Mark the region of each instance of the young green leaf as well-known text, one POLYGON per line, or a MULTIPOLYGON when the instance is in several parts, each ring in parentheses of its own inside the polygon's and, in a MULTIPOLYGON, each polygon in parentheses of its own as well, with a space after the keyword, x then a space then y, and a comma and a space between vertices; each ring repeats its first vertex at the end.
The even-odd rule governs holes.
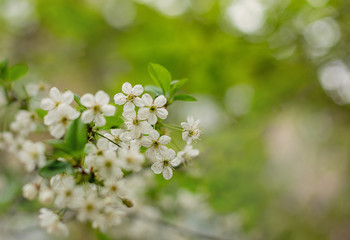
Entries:
POLYGON ((0 79, 5 80, 7 79, 8 67, 8 61, 6 60, 1 62, 0 63, 0 79))
POLYGON ((180 95, 176 95, 173 100, 174 101, 197 101, 197 99, 191 96, 184 94, 178 94, 180 95))
POLYGON ((153 81, 161 87, 164 95, 168 93, 170 89, 171 80, 171 76, 168 70, 162 66, 158 64, 153 63, 149 63, 148 67, 148 71, 153 81))
POLYGON ((73 150, 79 151, 83 150, 85 145, 87 141, 87 126, 78 118, 70 123, 66 133, 65 140, 66 144, 73 150))
POLYGON ((163 93, 161 88, 157 86, 153 85, 146 85, 145 87, 145 91, 148 92, 155 94, 157 96, 162 95, 163 93))
POLYGON ((73 170, 72 166, 67 162, 57 161, 59 160, 55 160, 47 162, 45 166, 39 170, 39 175, 45 178, 49 178, 58 174, 71 171, 73 170))
POLYGON ((175 80, 171 82, 171 90, 170 97, 171 97, 182 87, 187 83, 188 79, 182 79, 180 80, 175 80))
POLYGON ((120 128, 120 127, 124 122, 122 118, 114 116, 110 116, 112 117, 105 117, 106 119, 106 124, 102 127, 98 128, 101 130, 106 130, 114 128, 120 128))
POLYGON ((8 80, 10 81, 14 81, 25 75, 28 71, 28 66, 24 64, 17 64, 17 65, 10 67, 8 71, 8 80))

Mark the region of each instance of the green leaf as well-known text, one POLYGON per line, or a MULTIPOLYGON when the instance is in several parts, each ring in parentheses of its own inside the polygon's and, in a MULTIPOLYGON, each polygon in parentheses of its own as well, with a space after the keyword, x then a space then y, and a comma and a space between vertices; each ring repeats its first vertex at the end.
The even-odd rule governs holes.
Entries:
POLYGON ((173 100, 174 101, 197 101, 197 99, 191 96, 184 94, 178 94, 180 95, 176 95, 173 100))
POLYGON ((53 148, 61 150, 65 152, 69 153, 71 150, 70 146, 64 141, 59 139, 48 139, 50 140, 46 140, 45 142, 53 147, 53 148))
POLYGON ((0 63, 0 79, 5 80, 7 79, 8 67, 8 61, 6 60, 1 62, 0 63))
POLYGON ((45 178, 49 178, 58 174, 71 171, 73 170, 72 166, 67 162, 57 161, 59 160, 52 160, 54 161, 49 161, 44 167, 39 170, 39 175, 45 178))
POLYGON ((96 230, 96 236, 98 240, 111 240, 111 238, 107 235, 106 234, 101 232, 100 230, 96 230))
POLYGON ((116 116, 113 116, 109 117, 105 117, 106 119, 106 124, 98 129, 102 130, 105 130, 115 128, 120 128, 120 127, 124 122, 122 118, 116 116))
POLYGON ((171 80, 171 76, 167 69, 162 66, 158 64, 153 63, 149 63, 148 67, 148 71, 153 81, 161 87, 163 91, 163 94, 167 94, 169 92, 170 88, 171 80))
POLYGON ((170 97, 171 97, 182 87, 188 82, 188 79, 182 79, 180 80, 175 80, 171 82, 171 92, 170 97))
POLYGON ((41 119, 45 118, 44 117, 47 113, 48 112, 44 110, 39 108, 40 109, 36 109, 36 112, 39 118, 41 119))
POLYGON ((153 85, 146 85, 145 87, 145 91, 148 92, 155 94, 157 96, 162 95, 163 93, 162 89, 160 87, 153 85))
POLYGON ((14 81, 25 75, 28 71, 28 66, 25 64, 17 64, 17 65, 10 67, 8 71, 8 80, 10 81, 14 81))
POLYGON ((86 124, 82 123, 82 121, 78 118, 70 123, 65 136, 65 141, 68 146, 73 150, 79 151, 83 150, 85 145, 87 141, 87 128, 86 124))

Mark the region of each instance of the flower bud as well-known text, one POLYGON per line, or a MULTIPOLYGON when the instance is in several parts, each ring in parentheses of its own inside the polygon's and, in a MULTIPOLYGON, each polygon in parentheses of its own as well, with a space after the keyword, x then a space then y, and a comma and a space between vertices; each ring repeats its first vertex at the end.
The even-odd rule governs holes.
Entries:
POLYGON ((45 205, 49 204, 53 201, 54 197, 54 192, 50 189, 46 188, 48 189, 42 189, 44 190, 40 191, 39 196, 39 202, 45 205))
POLYGON ((22 189, 22 193, 24 197, 25 198, 29 200, 34 200, 38 192, 38 190, 37 186, 33 183, 29 183, 25 185, 24 185, 22 189))

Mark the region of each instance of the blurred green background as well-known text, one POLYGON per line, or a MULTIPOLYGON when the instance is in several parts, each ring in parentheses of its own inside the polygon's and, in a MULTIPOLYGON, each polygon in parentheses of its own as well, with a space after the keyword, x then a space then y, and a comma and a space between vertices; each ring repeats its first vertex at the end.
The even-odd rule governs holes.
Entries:
POLYGON ((147 64, 152 61, 163 65, 171 72, 174 79, 190 78, 184 90, 200 99, 195 103, 177 103, 172 106, 169 122, 179 124, 189 113, 201 119, 204 133, 198 145, 202 152, 200 158, 183 173, 177 173, 172 182, 159 181, 160 188, 169 191, 182 187, 201 191, 208 194, 211 206, 220 214, 238 213, 242 220, 242 230, 249 239, 350 239, 350 198, 349 169, 350 116, 349 112, 350 92, 349 46, 350 38, 350 2, 346 0, 139 0, 49 0, 0 0, 0 57, 9 59, 12 64, 22 62, 28 63, 30 70, 28 80, 45 81, 62 89, 69 89, 80 94, 102 89, 113 95, 119 91, 124 81, 146 85, 151 83, 147 70, 147 64))

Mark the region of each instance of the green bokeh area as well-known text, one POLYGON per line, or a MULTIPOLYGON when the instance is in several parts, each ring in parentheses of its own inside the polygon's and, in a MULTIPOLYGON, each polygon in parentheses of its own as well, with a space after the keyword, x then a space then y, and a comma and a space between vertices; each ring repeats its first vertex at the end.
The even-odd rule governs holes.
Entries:
MULTIPOLYGON (((215 111, 202 116, 210 118, 217 114, 216 120, 205 127, 202 139, 196 146, 202 151, 200 157, 183 171, 175 172, 172 180, 168 182, 157 176, 157 191, 170 193, 181 187, 206 193, 214 210, 221 214, 238 213, 242 219, 242 231, 251 239, 309 240, 350 238, 350 207, 346 200, 350 198, 349 171, 349 130, 350 116, 347 102, 341 103, 333 98, 334 93, 327 92, 319 80, 321 66, 333 60, 340 60, 349 65, 349 43, 350 4, 349 0, 311 1, 300 0, 290 1, 258 1, 265 6, 264 24, 260 31, 245 34, 236 26, 229 26, 224 13, 233 1, 203 1, 211 3, 206 11, 198 12, 195 3, 200 1, 189 1, 192 5, 180 15, 170 16, 141 1, 81 1, 55 0, 19 1, 28 3, 32 12, 23 20, 19 20, 24 13, 18 13, 17 21, 8 11, 9 0, 0 0, 0 57, 15 63, 27 62, 30 70, 27 79, 42 80, 63 89, 70 89, 79 94, 103 89, 112 96, 120 91, 122 84, 127 81, 131 83, 153 84, 147 72, 148 63, 153 62, 165 66, 175 79, 189 78, 189 82, 184 86, 184 92, 200 97, 196 104, 206 113, 208 98, 215 106, 215 111), (320 55, 313 56, 305 36, 309 24, 323 18, 331 18, 337 23, 340 39, 320 55), (243 85, 254 91, 246 114, 236 114, 228 103, 228 89, 243 85), (106 12, 109 5, 122 20, 122 14, 133 15, 132 19, 127 25, 117 27, 110 23, 111 14, 106 12), (284 29, 291 34, 276 34, 284 29), (202 174, 197 175, 189 173, 194 169, 202 174), (133 10, 121 10, 130 4, 133 10), (324 2, 318 6, 309 3, 324 2), (300 29, 300 21, 305 27, 300 29), (272 45, 273 38, 277 46, 272 45)), ((170 115, 169 122, 178 124, 181 120, 177 114, 170 115)), ((7 209, 8 198, 0 199, 0 210, 7 209)), ((176 103, 176 109, 195 103, 176 103)), ((11 185, 9 191, 13 195, 20 190, 11 185)), ((180 135, 175 141, 181 142, 180 135)))

